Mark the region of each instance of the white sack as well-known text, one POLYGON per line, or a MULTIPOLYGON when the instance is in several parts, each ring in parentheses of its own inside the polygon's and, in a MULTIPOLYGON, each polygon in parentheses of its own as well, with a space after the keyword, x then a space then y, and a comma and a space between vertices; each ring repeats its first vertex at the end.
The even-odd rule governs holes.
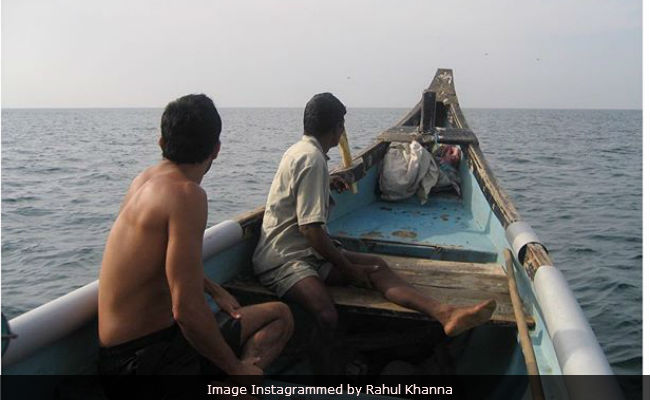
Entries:
POLYGON ((401 143, 392 143, 384 157, 379 182, 382 200, 395 201, 405 199, 410 197, 417 192, 422 204, 426 202, 430 190, 438 182, 439 170, 431 154, 415 140, 409 144, 401 143))

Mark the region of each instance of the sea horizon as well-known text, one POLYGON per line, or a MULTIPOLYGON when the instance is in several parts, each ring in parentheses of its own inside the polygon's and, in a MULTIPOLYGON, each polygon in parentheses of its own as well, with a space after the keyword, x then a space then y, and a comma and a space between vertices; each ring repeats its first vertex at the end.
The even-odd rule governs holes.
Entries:
MULTIPOLYGON (((64 107, 10 107, 1 106, 0 110, 105 110, 151 110, 164 109, 164 106, 86 106, 64 107)), ((470 110, 539 110, 562 111, 643 111, 643 108, 579 108, 527 107, 477 107, 463 106, 463 109, 470 110)), ((217 109, 303 109, 305 105, 299 106, 221 106, 217 105, 217 109)), ((347 109, 411 109, 412 105, 407 106, 346 106, 347 109)))

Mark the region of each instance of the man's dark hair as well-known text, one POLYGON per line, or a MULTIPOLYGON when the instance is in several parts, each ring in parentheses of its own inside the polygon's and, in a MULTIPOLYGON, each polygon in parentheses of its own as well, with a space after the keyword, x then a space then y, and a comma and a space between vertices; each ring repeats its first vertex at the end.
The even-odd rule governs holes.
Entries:
POLYGON ((213 151, 215 146, 218 141, 221 130, 221 119, 211 99, 203 94, 191 94, 179 98, 169 103, 164 110, 161 120, 161 134, 164 141, 162 150, 164 158, 176 163, 199 163, 207 159, 213 151))
POLYGON ((313 96, 305 106, 303 124, 304 122, 304 133, 316 137, 320 137, 330 132, 335 129, 344 122, 344 116, 346 113, 346 108, 340 100, 330 93, 321 93, 313 96))

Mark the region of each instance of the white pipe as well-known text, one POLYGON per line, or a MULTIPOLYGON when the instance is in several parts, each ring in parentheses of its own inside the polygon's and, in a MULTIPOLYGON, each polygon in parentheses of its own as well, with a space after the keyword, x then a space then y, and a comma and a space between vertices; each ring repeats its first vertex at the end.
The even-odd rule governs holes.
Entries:
POLYGON ((231 220, 226 220, 205 230, 203 241, 203 261, 226 249, 239 242, 243 236, 243 231, 240 224, 231 220))
MULTIPOLYGON (((2 366, 6 367, 24 359, 39 349, 62 338, 83 326, 97 316, 98 300, 98 280, 89 284, 12 319, 9 323, 12 333, 16 334, 17 338, 11 340, 6 352, 2 357, 2 366)), ((203 260, 207 259, 239 242, 244 235, 240 223, 228 220, 206 229, 203 241, 203 260)))
POLYGON ((539 303, 563 373, 569 375, 611 375, 612 371, 592 330, 565 279, 559 269, 551 266, 541 266, 537 271, 534 278, 535 293, 539 303))
POLYGON ((97 300, 98 280, 89 284, 21 315, 11 320, 9 324, 12 331, 17 337, 11 340, 6 352, 2 358, 3 368, 23 359, 38 349, 63 337, 84 325, 97 315, 97 300))
POLYGON ((565 383, 571 399, 608 400, 623 399, 622 393, 603 351, 565 279, 559 269, 552 266, 541 266, 536 272, 534 278, 535 294, 540 306, 544 320, 553 344, 558 361, 564 375, 584 375, 581 377, 565 377, 565 383), (598 379, 592 375, 602 375, 598 379), (587 375, 592 377, 583 377, 587 375))

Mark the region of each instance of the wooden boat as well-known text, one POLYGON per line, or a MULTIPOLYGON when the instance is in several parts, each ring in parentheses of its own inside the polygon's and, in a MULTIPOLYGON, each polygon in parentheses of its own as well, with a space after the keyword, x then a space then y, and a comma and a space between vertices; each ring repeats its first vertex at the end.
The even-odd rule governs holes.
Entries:
MULTIPOLYGON (((478 139, 465 120, 456 95, 452 70, 440 69, 416 106, 393 127, 379 134, 377 140, 353 158, 351 166, 334 168, 330 171, 356 183, 359 193, 334 193, 336 205, 328 223, 329 232, 349 249, 383 255, 396 271, 419 288, 439 300, 453 304, 471 304, 483 299, 494 298, 498 304, 491 322, 453 339, 444 337, 439 324, 413 311, 388 302, 375 291, 351 287, 334 287, 331 291, 347 333, 341 344, 346 351, 340 366, 343 372, 361 374, 397 373, 394 367, 412 374, 456 374, 527 375, 526 363, 522 354, 506 271, 506 249, 514 253, 514 279, 517 291, 524 303, 523 328, 530 335, 535 365, 542 376, 573 375, 611 375, 612 371, 595 337, 566 282, 530 226, 526 224, 492 173, 480 148, 478 139), (427 147, 437 143, 459 146, 463 152, 460 166, 461 196, 451 193, 434 194, 424 206, 412 198, 398 202, 382 201, 377 192, 379 165, 391 142, 409 142, 415 139, 427 147)), ((92 374, 98 345, 96 331, 97 281, 11 320, 10 325, 17 338, 12 341, 3 357, 2 373, 10 374, 92 374)), ((207 229, 204 238, 204 263, 206 275, 230 289, 244 304, 273 299, 272 294, 258 284, 251 275, 251 256, 257 242, 264 209, 259 208, 207 229)), ((312 324, 303 311, 293 306, 297 329, 295 337, 272 369, 272 373, 307 374, 314 372, 307 355, 305 336, 312 324)), ((578 398, 580 390, 561 380, 542 380, 544 393, 550 398, 578 398)), ((509 380, 497 380, 485 397, 503 398, 527 397, 526 384, 514 388, 509 380)))

